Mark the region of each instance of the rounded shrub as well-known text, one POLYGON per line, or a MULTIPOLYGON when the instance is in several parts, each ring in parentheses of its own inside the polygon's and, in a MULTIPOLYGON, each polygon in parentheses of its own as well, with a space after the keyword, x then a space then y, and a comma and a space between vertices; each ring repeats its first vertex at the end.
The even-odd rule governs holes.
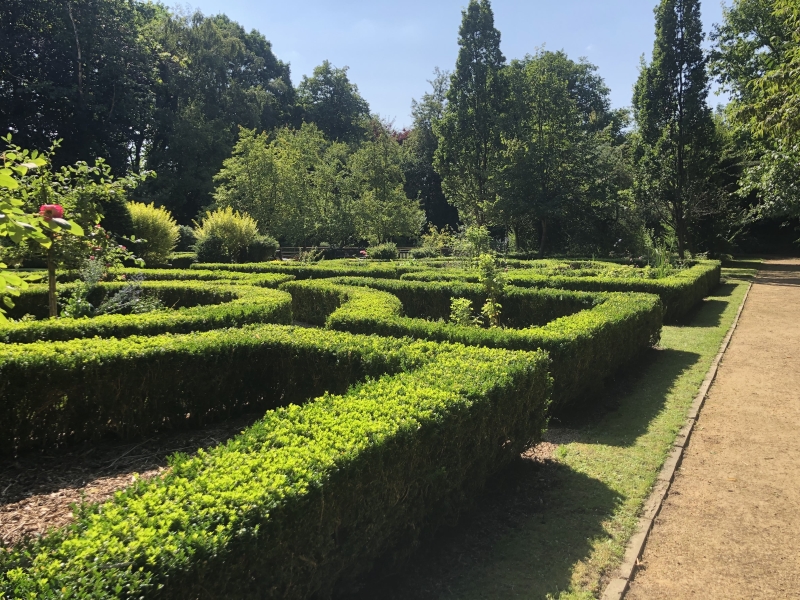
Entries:
POLYGON ((421 246, 423 247, 413 248, 410 252, 411 257, 417 259, 431 258, 435 258, 439 256, 439 252, 434 248, 430 246, 421 246))
POLYGON ((368 248, 368 254, 369 258, 378 259, 397 259, 399 256, 398 250, 396 244, 390 242, 368 248))
POLYGON ((194 229, 191 226, 179 225, 179 239, 176 248, 176 252, 191 252, 197 241, 197 237, 194 229))
POLYGON ((150 266, 167 264, 170 256, 179 241, 179 227, 169 211, 162 207, 155 207, 153 203, 149 204, 130 202, 129 207, 133 221, 133 234, 144 241, 137 245, 136 253, 150 266))
POLYGON ((247 214, 235 211, 230 207, 207 213, 200 224, 195 228, 197 239, 195 246, 199 262, 259 262, 273 257, 278 245, 275 240, 259 233, 256 220, 247 214))

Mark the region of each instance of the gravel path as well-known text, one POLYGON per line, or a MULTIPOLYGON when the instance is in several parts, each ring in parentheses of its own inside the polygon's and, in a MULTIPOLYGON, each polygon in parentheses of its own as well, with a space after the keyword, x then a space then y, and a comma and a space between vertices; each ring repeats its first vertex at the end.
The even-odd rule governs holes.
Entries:
POLYGON ((779 599, 800 598, 800 260, 766 261, 759 273, 685 454, 684 459, 648 541, 641 563, 626 600, 647 600, 695 598, 712 599, 779 599))

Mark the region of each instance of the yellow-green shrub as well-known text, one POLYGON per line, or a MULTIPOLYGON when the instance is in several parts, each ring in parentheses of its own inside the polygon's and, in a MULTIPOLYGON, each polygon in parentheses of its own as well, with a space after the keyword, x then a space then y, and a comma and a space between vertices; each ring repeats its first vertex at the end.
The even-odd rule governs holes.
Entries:
POLYGON ((148 266, 162 265, 167 263, 170 255, 176 246, 179 238, 179 227, 169 211, 162 207, 157 207, 153 204, 145 204, 132 201, 129 205, 133 222, 133 232, 136 238, 146 240, 137 246, 134 251, 139 256, 144 259, 148 266))

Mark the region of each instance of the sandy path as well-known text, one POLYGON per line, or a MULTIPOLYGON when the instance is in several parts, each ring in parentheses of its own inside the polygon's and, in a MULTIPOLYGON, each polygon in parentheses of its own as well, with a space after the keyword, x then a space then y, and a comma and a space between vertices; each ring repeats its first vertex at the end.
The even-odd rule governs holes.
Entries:
POLYGON ((737 328, 701 414, 681 466, 648 541, 641 565, 625 599, 640 600, 699 598, 708 599, 800 598, 800 260, 766 262, 755 282, 737 328))

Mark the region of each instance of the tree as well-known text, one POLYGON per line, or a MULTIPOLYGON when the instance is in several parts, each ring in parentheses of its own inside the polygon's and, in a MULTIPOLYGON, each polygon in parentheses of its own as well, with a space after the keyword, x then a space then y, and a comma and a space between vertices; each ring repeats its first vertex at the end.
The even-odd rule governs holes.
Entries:
POLYGON ((796 75, 800 61, 800 11, 796 4, 782 0, 736 0, 731 7, 725 10, 723 23, 717 26, 712 37, 716 43, 712 53, 712 71, 733 98, 728 112, 731 116, 730 123, 737 129, 736 136, 745 140, 739 152, 742 165, 739 195, 746 201, 755 194, 757 202, 751 203, 745 220, 751 223, 757 220, 774 218, 783 219, 800 216, 800 133, 800 90, 796 75))
POLYGON ((349 144, 356 144, 365 138, 364 122, 369 116, 369 105, 361 96, 356 85, 351 83, 347 76, 348 67, 336 68, 327 60, 315 68, 312 77, 304 76, 298 87, 297 94, 298 104, 303 112, 303 121, 315 124, 328 139, 349 144))
POLYGON ((47 0, 8 0, 0 5, 0 132, 13 134, 19 144, 44 150, 59 138, 64 140, 57 157, 56 167, 103 156, 118 176, 135 167, 130 150, 136 133, 147 128, 155 105, 155 93, 157 54, 140 31, 145 20, 164 10, 149 4, 119 0, 66 0, 58 3, 47 0))
POLYGON ((689 245, 690 225, 698 216, 711 210, 716 196, 711 180, 714 167, 718 160, 714 122, 707 104, 708 84, 706 61, 701 45, 703 39, 699 0, 662 0, 656 10, 656 37, 651 64, 643 64, 635 88, 633 102, 641 143, 638 185, 639 194, 674 231, 679 255, 684 257, 689 245))
POLYGON ((329 141, 315 125, 306 123, 298 130, 283 128, 275 132, 272 137, 265 133, 258 134, 253 130, 242 129, 232 157, 224 161, 222 169, 215 178, 218 185, 214 196, 218 206, 231 208, 250 215, 258 221, 261 232, 274 236, 286 244, 299 245, 317 244, 323 241, 341 245, 352 240, 355 232, 351 211, 352 199, 347 188, 345 165, 347 158, 347 146, 329 141))
POLYGON ((418 198, 425 212, 428 222, 439 228, 450 226, 454 229, 458 223, 458 211, 448 203, 443 192, 441 178, 434 168, 434 158, 438 145, 438 139, 434 131, 434 124, 440 120, 444 113, 450 74, 437 68, 434 73, 434 79, 429 81, 433 90, 424 94, 421 100, 412 100, 412 115, 414 120, 411 130, 403 140, 404 159, 403 168, 406 180, 405 191, 409 198, 418 198))
POLYGON ((160 54, 159 70, 160 82, 156 90, 157 102, 153 127, 148 140, 144 141, 146 166, 158 173, 158 178, 142 188, 140 197, 168 207, 179 222, 187 223, 212 202, 213 178, 233 149, 240 126, 255 129, 271 129, 290 121, 295 92, 291 84, 289 67, 274 56, 269 42, 257 31, 246 33, 242 27, 223 15, 207 17, 197 12, 190 16, 163 15, 148 27, 160 54))
POLYGON ((434 167, 442 178, 442 187, 449 202, 458 208, 461 219, 469 223, 487 224, 491 221, 493 208, 497 197, 497 184, 495 178, 501 150, 500 131, 500 120, 503 109, 505 94, 501 73, 506 60, 500 50, 500 33, 494 26, 494 18, 489 0, 471 0, 466 10, 462 12, 462 22, 459 32, 459 51, 455 71, 452 75, 443 117, 433 126, 440 141, 435 153, 434 167))
POLYGON ((417 236, 425 222, 425 216, 416 200, 410 200, 406 195, 403 188, 405 182, 402 167, 402 151, 400 145, 387 129, 376 125, 375 138, 362 144, 360 148, 350 156, 348 164, 352 179, 352 187, 355 198, 354 215, 358 237, 374 244, 386 242, 392 238, 417 236))

